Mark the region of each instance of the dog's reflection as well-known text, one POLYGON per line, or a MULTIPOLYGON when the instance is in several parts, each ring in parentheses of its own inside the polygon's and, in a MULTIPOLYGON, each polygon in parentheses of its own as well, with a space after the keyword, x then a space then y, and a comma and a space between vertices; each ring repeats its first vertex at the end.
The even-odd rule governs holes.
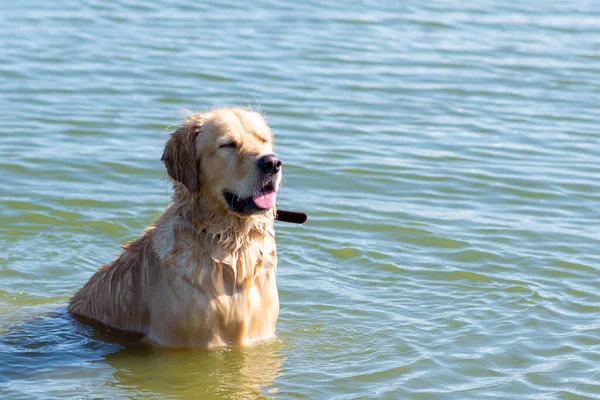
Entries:
POLYGON ((268 397, 276 391, 273 380, 281 374, 281 368, 284 361, 284 346, 277 338, 264 342, 260 342, 250 346, 232 346, 212 350, 202 349, 168 350, 149 346, 127 347, 115 353, 106 355, 104 359, 114 370, 115 384, 132 390, 138 393, 142 392, 175 396, 179 398, 226 398, 235 399, 268 397))
MULTIPOLYGON (((59 385, 72 386, 73 380, 79 379, 77 392, 88 393, 91 397, 146 398, 237 399, 268 397, 276 391, 274 380, 281 374, 282 365, 285 360, 285 346, 279 339, 272 339, 245 346, 232 346, 215 349, 199 349, 169 350, 141 343, 139 336, 99 326, 94 327, 74 321, 63 308, 37 307, 38 313, 13 324, 0 324, 0 381, 10 382, 13 389, 34 397, 39 396, 39 389, 30 383, 43 379, 51 380, 55 386, 59 385)), ((52 397, 56 393, 45 393, 52 397)))

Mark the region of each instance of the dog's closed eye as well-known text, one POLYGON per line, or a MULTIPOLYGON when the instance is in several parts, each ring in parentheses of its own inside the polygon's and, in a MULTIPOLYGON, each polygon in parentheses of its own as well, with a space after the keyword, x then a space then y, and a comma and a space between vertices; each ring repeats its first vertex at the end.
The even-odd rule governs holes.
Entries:
POLYGON ((219 145, 219 148, 222 149, 226 149, 228 148, 233 149, 237 148, 237 143, 236 143, 232 141, 228 141, 228 142, 223 143, 219 145))

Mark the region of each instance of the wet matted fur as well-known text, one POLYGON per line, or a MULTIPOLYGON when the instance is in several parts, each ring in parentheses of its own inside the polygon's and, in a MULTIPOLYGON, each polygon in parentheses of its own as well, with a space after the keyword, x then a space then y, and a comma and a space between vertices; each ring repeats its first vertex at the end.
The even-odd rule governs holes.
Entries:
POLYGON ((260 114, 245 110, 230 108, 210 111, 191 116, 172 134, 166 144, 162 158, 174 187, 173 201, 152 225, 138 238, 123 246, 124 251, 112 262, 101 267, 70 301, 69 311, 72 315, 91 319, 121 330, 140 333, 153 343, 170 347, 215 346, 233 343, 243 344, 255 340, 273 337, 279 310, 279 303, 275 277, 277 259, 273 223, 276 211, 274 201, 281 179, 280 163, 273 153, 273 134, 260 114), (264 157, 270 157, 268 167, 264 167, 264 157))

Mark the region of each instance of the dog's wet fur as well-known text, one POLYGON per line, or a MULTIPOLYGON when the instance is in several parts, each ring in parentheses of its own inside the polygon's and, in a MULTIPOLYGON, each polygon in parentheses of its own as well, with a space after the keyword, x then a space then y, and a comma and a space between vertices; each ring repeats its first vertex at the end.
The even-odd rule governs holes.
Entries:
POLYGON ((233 108, 224 108, 197 114, 186 119, 167 141, 162 158, 174 188, 173 201, 152 225, 138 238, 123 246, 124 251, 112 262, 101 267, 71 299, 68 310, 73 316, 95 321, 110 327, 139 334, 152 343, 169 347, 209 347, 230 344, 243 344, 274 336, 279 310, 279 302, 275 279, 277 259, 273 222, 276 214, 274 200, 281 181, 281 162, 273 152, 273 134, 261 115, 252 111, 233 108))

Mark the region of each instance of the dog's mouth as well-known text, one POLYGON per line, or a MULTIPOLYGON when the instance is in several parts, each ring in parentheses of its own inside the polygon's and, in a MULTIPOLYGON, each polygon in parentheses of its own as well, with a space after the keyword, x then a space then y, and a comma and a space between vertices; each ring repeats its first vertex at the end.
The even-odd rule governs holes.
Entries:
POLYGON ((249 197, 243 198, 228 190, 224 191, 223 195, 231 211, 242 214, 252 214, 265 212, 273 207, 276 201, 276 194, 275 185, 273 182, 269 182, 260 189, 256 191, 249 197))

